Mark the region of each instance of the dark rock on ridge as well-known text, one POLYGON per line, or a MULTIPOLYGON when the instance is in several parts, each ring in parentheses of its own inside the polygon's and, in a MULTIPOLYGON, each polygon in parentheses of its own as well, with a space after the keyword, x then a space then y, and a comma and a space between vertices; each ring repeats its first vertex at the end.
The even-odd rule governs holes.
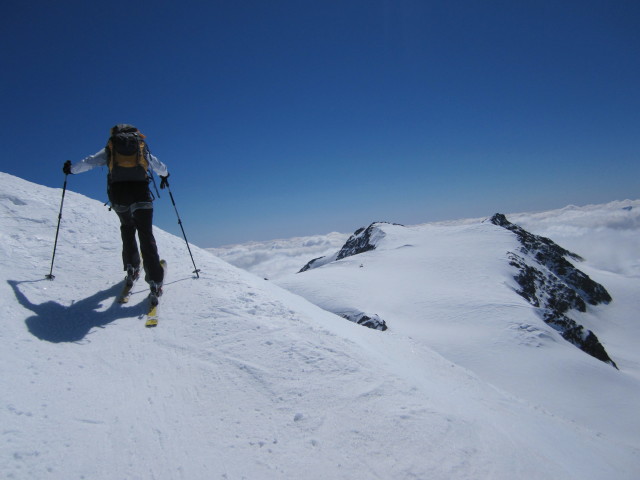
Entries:
POLYGON ((378 315, 374 314, 366 314, 362 312, 349 312, 345 313, 339 313, 340 316, 348 320, 363 326, 377 330, 384 331, 388 328, 385 321, 381 319, 378 315))
POLYGON ((520 288, 517 292, 539 311, 544 321, 558 331, 565 339, 592 356, 617 368, 616 364, 610 357, 594 333, 588 330, 567 315, 570 310, 585 312, 588 305, 607 304, 612 301, 611 296, 603 286, 594 281, 568 261, 567 257, 577 261, 583 260, 580 256, 561 247, 548 238, 535 235, 508 221, 505 215, 497 213, 490 219, 491 223, 511 231, 515 234, 521 245, 518 253, 508 252, 509 263, 518 270, 514 277, 520 288))
POLYGON ((373 223, 366 228, 363 227, 357 230, 346 242, 338 253, 336 260, 366 252, 375 249, 375 245, 371 243, 371 236, 378 223, 373 223))
POLYGON ((322 257, 318 257, 314 259, 311 260, 300 269, 297 273, 301 273, 313 268, 315 268, 314 265, 316 262, 326 257, 323 256, 322 257))
MULTIPOLYGON (((374 222, 367 227, 360 228, 353 233, 337 253, 331 257, 319 257, 312 260, 305 265, 298 273, 301 273, 313 268, 316 268, 330 262, 340 260, 344 258, 376 249, 376 245, 372 241, 372 235, 376 230, 378 225, 383 224, 392 224, 389 222, 374 222)), ((381 238, 385 236, 384 232, 380 232, 381 238)), ((393 225, 401 225, 394 222, 393 225)))

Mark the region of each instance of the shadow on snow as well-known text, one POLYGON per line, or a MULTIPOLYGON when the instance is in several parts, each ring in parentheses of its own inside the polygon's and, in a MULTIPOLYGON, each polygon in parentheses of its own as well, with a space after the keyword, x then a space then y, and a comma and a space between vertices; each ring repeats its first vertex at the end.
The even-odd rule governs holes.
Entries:
POLYGON ((34 304, 20 291, 19 286, 23 282, 7 280, 14 291, 17 299, 21 305, 35 313, 35 315, 26 319, 25 323, 30 333, 40 339, 54 343, 69 342, 78 342, 85 338, 93 327, 104 327, 118 319, 141 316, 146 312, 148 302, 144 301, 132 306, 118 304, 115 300, 106 310, 99 310, 107 299, 117 297, 121 291, 122 285, 117 284, 82 300, 72 303, 69 307, 53 301, 44 302, 38 305, 34 304))

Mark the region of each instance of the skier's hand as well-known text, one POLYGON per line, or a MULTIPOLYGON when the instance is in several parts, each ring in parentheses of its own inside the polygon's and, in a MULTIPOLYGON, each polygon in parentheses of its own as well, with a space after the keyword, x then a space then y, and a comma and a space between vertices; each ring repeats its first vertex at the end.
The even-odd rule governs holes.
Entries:
POLYGON ((63 173, 67 174, 65 175, 72 174, 71 169, 71 162, 72 161, 68 160, 64 163, 63 168, 63 173))
POLYGON ((169 186, 168 179, 168 178, 170 174, 168 172, 166 176, 160 176, 161 180, 160 188, 163 189, 169 186))

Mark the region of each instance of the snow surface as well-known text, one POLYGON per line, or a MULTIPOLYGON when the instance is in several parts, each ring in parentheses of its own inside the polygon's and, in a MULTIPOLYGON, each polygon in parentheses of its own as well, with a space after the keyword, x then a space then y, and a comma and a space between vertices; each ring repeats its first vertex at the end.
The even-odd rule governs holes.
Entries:
POLYGON ((609 344, 608 339, 616 337, 618 345, 624 338, 638 339, 637 316, 639 283, 635 281, 636 290, 626 297, 614 288, 614 303, 621 303, 621 315, 610 314, 607 306, 592 307, 586 316, 574 311, 572 316, 595 332, 613 357, 620 357, 623 374, 584 353, 566 341, 540 318, 529 304, 514 292, 518 287, 513 278, 514 270, 508 263, 507 252, 519 248, 515 235, 507 230, 487 222, 463 225, 427 225, 410 227, 382 224, 378 228, 386 233, 375 250, 350 257, 307 272, 278 279, 279 284, 307 298, 328 311, 339 312, 354 309, 381 316, 391 333, 410 338, 415 343, 434 350, 457 365, 463 366, 491 384, 543 407, 552 413, 601 433, 633 443, 640 431, 637 403, 620 399, 640 399, 640 391, 636 368, 639 357, 633 341, 624 346, 609 344), (616 409, 618 415, 604 415, 600 410, 604 403, 616 409), (609 335, 613 323, 618 333, 609 335))
POLYGON ((207 251, 191 246, 202 278, 195 279, 183 239, 155 230, 160 252, 169 265, 159 327, 150 330, 143 327, 146 286, 139 281, 128 305, 113 304, 122 279, 118 218, 98 202, 68 191, 65 200, 53 281, 43 280, 49 269, 61 193, 0 172, 0 309, 4 312, 0 364, 0 470, 5 478, 98 479, 372 479, 636 479, 640 472, 640 448, 637 410, 640 379, 637 348, 638 276, 593 266, 590 272, 611 291, 615 302, 584 314, 622 370, 618 371, 588 356, 555 335, 512 290, 503 249, 513 247, 509 233, 488 224, 391 228, 379 250, 346 259, 294 277, 305 280, 281 282, 295 289, 328 293, 319 286, 342 287, 342 302, 380 299, 361 308, 380 307, 391 329, 384 333, 355 325, 270 282, 226 263, 207 251), (393 298, 380 281, 386 274, 397 296, 393 298))

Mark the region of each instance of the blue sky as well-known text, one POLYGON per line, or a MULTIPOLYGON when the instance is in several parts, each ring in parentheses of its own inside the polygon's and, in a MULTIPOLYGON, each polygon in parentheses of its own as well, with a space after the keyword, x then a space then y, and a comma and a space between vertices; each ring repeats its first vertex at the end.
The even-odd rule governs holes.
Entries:
MULTIPOLYGON (((640 3, 636 1, 405 1, 401 0, 333 1, 236 1, 128 2, 44 1, 12 2, 3 8, 0 137, 2 148, 0 170, 52 187, 62 186, 61 164, 68 158, 75 162, 103 147, 113 123, 134 123, 146 134, 153 153, 169 166, 172 190, 190 241, 203 247, 339 231, 350 232, 373 221, 384 220, 408 224, 605 202, 639 196, 640 168, 640 3)), ((105 172, 99 169, 69 178, 69 189, 105 201, 105 172)), ((174 209, 165 195, 156 203, 156 225, 179 234, 174 209)))

